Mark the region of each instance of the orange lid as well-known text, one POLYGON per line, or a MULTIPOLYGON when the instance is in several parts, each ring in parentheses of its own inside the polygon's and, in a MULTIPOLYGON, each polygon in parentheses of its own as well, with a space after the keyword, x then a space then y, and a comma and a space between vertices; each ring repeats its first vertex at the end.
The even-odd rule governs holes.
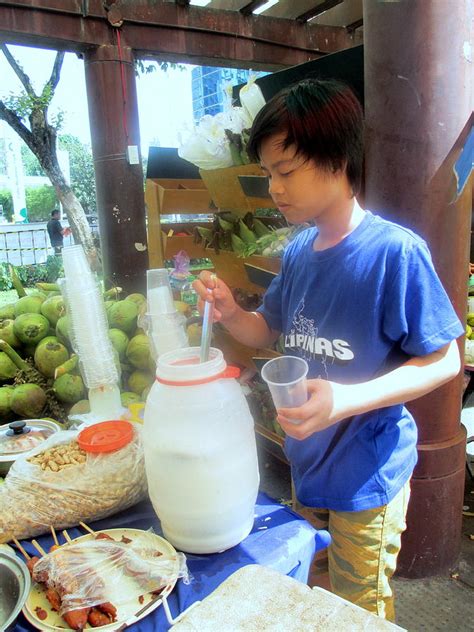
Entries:
POLYGON ((81 449, 87 452, 94 453, 101 453, 115 451, 127 445, 133 439, 133 426, 129 421, 112 420, 95 424, 86 428, 79 433, 77 441, 81 449))

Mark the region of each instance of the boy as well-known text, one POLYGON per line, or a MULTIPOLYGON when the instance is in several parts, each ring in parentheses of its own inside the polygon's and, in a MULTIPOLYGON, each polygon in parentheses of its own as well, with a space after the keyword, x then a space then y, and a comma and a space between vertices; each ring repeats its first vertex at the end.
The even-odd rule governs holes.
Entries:
POLYGON ((332 540, 328 553, 330 584, 335 593, 383 617, 394 619, 393 598, 389 583, 396 566, 409 496, 409 481, 417 459, 415 422, 403 403, 426 394, 459 374, 460 360, 455 339, 465 333, 434 270, 426 243, 412 232, 361 208, 356 199, 361 181, 363 158, 363 127, 361 106, 347 86, 329 80, 306 80, 279 93, 262 108, 254 122, 247 150, 268 176, 270 193, 276 206, 291 224, 309 222, 315 225, 299 234, 284 252, 281 271, 265 294, 263 305, 255 312, 245 312, 234 303, 230 289, 219 279, 215 284, 207 272, 195 284, 201 298, 215 301, 215 315, 238 341, 253 347, 268 347, 283 333, 286 353, 305 358, 309 365, 308 402, 298 408, 278 410, 278 420, 287 435, 285 449, 289 459, 298 500, 327 521, 332 540))

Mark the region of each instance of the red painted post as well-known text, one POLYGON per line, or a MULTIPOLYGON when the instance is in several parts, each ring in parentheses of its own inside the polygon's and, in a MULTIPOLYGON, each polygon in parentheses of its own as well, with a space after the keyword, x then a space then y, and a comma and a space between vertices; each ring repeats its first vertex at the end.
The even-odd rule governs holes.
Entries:
MULTIPOLYGON (((366 0, 364 4, 365 97, 367 139, 366 162, 366 206, 386 217, 414 229, 427 240, 438 272, 461 319, 465 318, 471 207, 471 189, 468 183, 461 195, 457 195, 453 166, 461 150, 468 131, 468 123, 472 110, 472 43, 470 32, 474 10, 471 0, 446 0, 442 2, 366 0)), ((418 463, 412 481, 412 495, 408 513, 408 529, 404 535, 398 568, 399 575, 414 578, 442 574, 454 567, 460 550, 465 458, 465 433, 460 424, 462 375, 450 383, 410 405, 419 429, 418 463)))
POLYGON ((142 165, 141 162, 137 99, 132 51, 128 47, 105 45, 85 52, 85 70, 96 183, 96 189, 104 271, 107 283, 123 287, 126 292, 141 291, 145 288, 145 274, 148 264, 142 165), (128 158, 127 147, 135 147, 138 158, 138 165, 128 158))

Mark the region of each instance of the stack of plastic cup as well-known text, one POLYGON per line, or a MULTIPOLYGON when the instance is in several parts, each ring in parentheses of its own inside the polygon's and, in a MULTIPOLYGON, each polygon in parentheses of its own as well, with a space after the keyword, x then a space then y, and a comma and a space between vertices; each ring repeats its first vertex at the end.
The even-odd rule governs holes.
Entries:
POLYGON ((147 271, 147 302, 146 329, 152 343, 152 354, 155 359, 164 353, 188 346, 188 341, 185 329, 186 318, 176 310, 170 285, 168 271, 164 269, 153 269, 147 271))
POLYGON ((67 306, 70 323, 71 344, 79 357, 80 366, 85 385, 89 390, 89 398, 91 406, 90 421, 113 418, 122 413, 123 409, 120 401, 119 374, 116 364, 114 350, 108 335, 108 324, 100 285, 91 271, 81 245, 67 246, 62 250, 65 278, 60 281, 61 290, 67 306))
MULTIPOLYGON (((268 386, 276 409, 287 408, 294 408, 303 405, 308 399, 307 393, 306 376, 308 372, 308 364, 304 359, 294 356, 283 356, 272 359, 262 367, 261 376, 268 386)), ((298 420, 288 419, 293 423, 299 423, 298 420)))

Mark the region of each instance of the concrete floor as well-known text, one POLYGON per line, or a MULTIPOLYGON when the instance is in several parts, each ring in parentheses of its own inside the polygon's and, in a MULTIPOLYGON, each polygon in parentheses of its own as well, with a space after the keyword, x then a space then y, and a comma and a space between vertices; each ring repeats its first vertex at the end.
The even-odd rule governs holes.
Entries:
MULTIPOLYGON (((462 550, 457 571, 451 576, 418 580, 394 579, 393 584, 396 596, 397 623, 410 632, 428 631, 433 632, 470 632, 474 630, 474 541, 468 537, 474 533, 474 516, 463 516, 462 550)), ((288 466, 260 447, 259 452, 261 483, 260 489, 278 501, 291 502, 291 480, 288 466)), ((474 513, 474 481, 466 474, 465 512, 474 513)), ((316 567, 310 578, 309 585, 318 585, 329 589, 327 574, 319 573, 316 567)))

